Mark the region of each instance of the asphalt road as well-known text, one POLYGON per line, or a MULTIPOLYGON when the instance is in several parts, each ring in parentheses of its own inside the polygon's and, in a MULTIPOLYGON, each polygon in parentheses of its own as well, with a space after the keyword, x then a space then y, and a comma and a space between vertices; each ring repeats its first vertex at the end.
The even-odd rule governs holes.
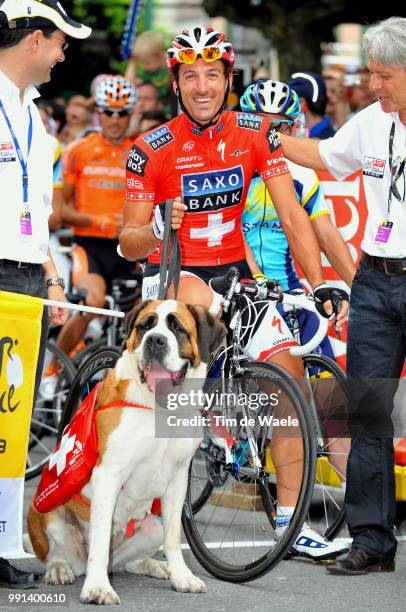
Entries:
MULTIPOLYGON (((309 561, 296 559, 282 562, 273 570, 258 580, 245 584, 234 584, 219 581, 208 574, 197 562, 189 549, 184 550, 185 559, 192 571, 207 583, 208 591, 204 594, 184 594, 173 591, 167 581, 160 581, 152 578, 121 573, 112 575, 112 585, 121 598, 120 610, 137 612, 154 611, 198 612, 202 611, 233 612, 298 609, 305 612, 314 610, 323 611, 348 610, 391 611, 405 612, 406 608, 406 545, 401 534, 396 562, 396 572, 389 574, 372 574, 359 577, 335 577, 327 574, 324 565, 316 565, 309 561)), ((80 577, 73 585, 56 587, 43 585, 28 591, 12 591, 0 588, 0 610, 7 612, 20 608, 31 611, 66 609, 70 611, 77 611, 86 609, 78 601, 84 577, 80 577), (34 602, 45 594, 67 600, 64 604, 54 602, 45 605, 34 602), (14 603, 8 598, 17 594, 26 598, 32 594, 31 601, 14 603)), ((42 572, 44 567, 35 558, 15 561, 17 567, 42 572)), ((25 494, 25 506, 27 510, 37 480, 27 483, 25 494)), ((91 604, 87 609, 94 609, 91 604)))

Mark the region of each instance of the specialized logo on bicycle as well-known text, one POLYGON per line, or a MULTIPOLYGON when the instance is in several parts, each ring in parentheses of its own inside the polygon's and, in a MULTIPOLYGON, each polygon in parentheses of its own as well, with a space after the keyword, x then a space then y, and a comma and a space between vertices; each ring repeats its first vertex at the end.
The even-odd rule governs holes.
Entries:
POLYGON ((241 200, 244 187, 244 177, 241 165, 228 169, 182 175, 182 189, 183 201, 188 207, 188 213, 194 213, 216 211, 238 205, 241 200))

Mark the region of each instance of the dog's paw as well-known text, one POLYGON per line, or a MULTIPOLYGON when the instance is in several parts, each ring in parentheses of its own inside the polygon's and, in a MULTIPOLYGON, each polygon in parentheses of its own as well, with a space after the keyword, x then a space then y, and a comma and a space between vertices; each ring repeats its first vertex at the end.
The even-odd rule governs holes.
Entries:
POLYGON ((148 558, 143 561, 135 561, 127 563, 125 567, 126 571, 136 574, 140 574, 150 576, 159 579, 165 580, 169 579, 169 574, 168 569, 167 562, 153 559, 152 558, 148 558))
POLYGON ((45 584, 61 585, 68 584, 73 584, 75 581, 75 575, 72 569, 69 564, 62 562, 57 562, 55 561, 50 564, 47 569, 44 579, 45 584))
POLYGON ((120 599, 117 593, 113 590, 111 586, 107 587, 99 586, 89 586, 87 587, 85 583, 81 592, 80 598, 80 602, 84 604, 120 604, 120 599))
POLYGON ((204 582, 197 577, 192 574, 187 575, 174 577, 172 574, 171 579, 172 585, 175 590, 181 592, 193 592, 191 593, 207 592, 207 588, 204 582))

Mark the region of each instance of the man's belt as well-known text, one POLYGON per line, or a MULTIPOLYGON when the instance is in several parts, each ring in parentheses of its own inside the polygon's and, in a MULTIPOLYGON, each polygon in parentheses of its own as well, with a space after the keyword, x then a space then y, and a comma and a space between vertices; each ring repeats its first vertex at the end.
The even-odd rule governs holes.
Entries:
POLYGON ((394 276, 406 273, 406 258, 386 258, 382 257, 372 256, 362 251, 361 261, 365 263, 368 267, 375 268, 383 272, 389 276, 394 276))
POLYGON ((0 265, 2 264, 13 265, 19 268, 28 268, 37 266, 42 264, 18 261, 6 259, 0 259, 0 265))

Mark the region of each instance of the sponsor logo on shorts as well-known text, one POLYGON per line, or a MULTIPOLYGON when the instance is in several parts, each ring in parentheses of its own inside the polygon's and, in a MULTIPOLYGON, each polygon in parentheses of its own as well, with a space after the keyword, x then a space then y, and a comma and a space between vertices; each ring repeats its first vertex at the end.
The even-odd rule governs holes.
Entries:
POLYGON ((126 167, 128 171, 136 174, 140 176, 144 176, 145 170, 148 160, 148 155, 137 146, 133 145, 129 154, 126 167))
POLYGON ((244 180, 243 171, 241 166, 237 166, 229 169, 183 175, 182 178, 182 194, 184 203, 188 206, 188 213, 201 212, 211 212, 237 205, 241 200, 244 187, 244 180))
POLYGON ((254 114, 248 113, 237 113, 237 123, 239 127, 256 131, 260 131, 261 126, 262 122, 262 117, 254 114))
POLYGON ((148 134, 143 138, 146 143, 155 151, 166 145, 175 139, 168 127, 165 125, 148 134))

